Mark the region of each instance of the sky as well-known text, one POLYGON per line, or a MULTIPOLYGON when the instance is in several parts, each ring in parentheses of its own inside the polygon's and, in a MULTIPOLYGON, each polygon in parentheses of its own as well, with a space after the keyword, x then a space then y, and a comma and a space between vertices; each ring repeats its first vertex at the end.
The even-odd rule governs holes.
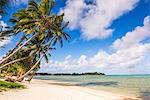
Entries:
MULTIPOLYGON (((65 13, 64 21, 70 21, 69 26, 65 30, 72 38, 67 43, 65 40, 63 48, 58 45, 56 50, 52 52, 52 56, 49 59, 49 64, 42 60, 41 65, 39 72, 60 73, 68 73, 79 72, 77 73, 86 72, 102 72, 108 74, 150 74, 150 0, 56 0, 53 12, 59 14, 63 12, 65 13)), ((12 14, 19 9, 24 8, 28 5, 28 0, 18 0, 18 2, 11 6, 7 8, 8 14, 0 17, 1 25, 5 26, 12 25, 8 21, 12 14)), ((0 48, 0 57, 4 56, 6 52, 15 46, 16 42, 18 41, 22 34, 20 34, 14 37, 6 38, 6 40, 0 42, 0 46, 5 45, 4 48, 0 48)))

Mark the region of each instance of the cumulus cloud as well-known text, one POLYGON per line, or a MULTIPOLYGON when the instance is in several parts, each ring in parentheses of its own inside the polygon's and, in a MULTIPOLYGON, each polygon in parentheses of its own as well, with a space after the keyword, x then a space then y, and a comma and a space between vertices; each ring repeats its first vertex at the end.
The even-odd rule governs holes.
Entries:
MULTIPOLYGON (((1 47, 7 44, 11 41, 11 38, 9 37, 3 37, 3 40, 0 40, 0 47, 1 47)), ((0 29, 5 30, 7 29, 5 27, 9 26, 3 21, 0 21, 0 29)), ((0 20, 2 18, 1 14, 0 16, 0 20)), ((1 36, 1 32, 0 34, 1 36)))
POLYGON ((133 67, 138 64, 142 62, 144 59, 146 55, 150 49, 150 44, 145 44, 147 45, 143 45, 135 46, 129 49, 125 50, 121 50, 114 53, 110 54, 102 50, 101 49, 98 53, 91 57, 87 57, 86 55, 82 55, 77 59, 64 59, 64 61, 52 61, 52 60, 47 64, 42 65, 47 67, 48 68, 55 67, 57 69, 62 69, 66 71, 72 69, 72 71, 75 70, 79 69, 79 70, 83 68, 87 68, 88 69, 89 67, 94 68, 120 68, 128 68, 133 67))
POLYGON ((2 27, 2 31, 3 30, 7 29, 5 27, 9 26, 3 21, 0 21, 0 26, 2 27))
POLYGON ((11 42, 11 38, 6 37, 5 36, 3 40, 0 40, 0 47, 2 47, 6 45, 11 42))
POLYGON ((70 29, 74 29, 77 28, 80 22, 80 21, 82 18, 83 9, 85 9, 86 5, 84 2, 84 0, 69 0, 66 2, 66 6, 64 10, 64 11, 61 9, 61 12, 66 12, 65 13, 65 18, 66 22, 68 19, 70 22, 70 29))
POLYGON ((149 37, 150 37, 150 16, 148 16, 144 19, 144 23, 142 24, 144 24, 141 28, 140 26, 136 27, 133 31, 129 32, 123 37, 121 39, 117 39, 113 44, 113 47, 117 49, 122 49, 129 48, 131 46, 135 45, 139 45, 139 41, 140 42, 149 37))
POLYGON ((138 0, 120 0, 116 2, 116 0, 92 0, 94 1, 88 0, 68 0, 66 3, 66 7, 63 9, 61 9, 61 12, 65 12, 65 20, 68 21, 69 19, 70 23, 70 29, 74 29, 80 27, 82 32, 82 37, 88 40, 96 38, 103 39, 101 38, 106 38, 112 35, 112 32, 115 30, 108 27, 110 27, 112 22, 124 14, 130 11, 135 8, 135 5, 140 1, 138 0))
POLYGON ((90 69, 104 69, 108 70, 115 69, 121 69, 120 71, 123 69, 128 69, 136 67, 142 64, 142 65, 147 64, 146 66, 150 65, 144 62, 147 57, 150 57, 146 55, 150 54, 150 43, 144 43, 140 42, 147 38, 150 37, 150 16, 148 16, 144 19, 143 26, 141 27, 137 26, 132 32, 127 32, 125 36, 120 39, 115 40, 111 47, 116 48, 114 53, 109 53, 103 50, 101 50, 91 57, 89 57, 86 55, 82 55, 77 59, 72 59, 74 58, 69 55, 63 60, 65 61, 51 61, 47 66, 48 69, 52 68, 57 69, 61 69, 61 71, 65 71, 69 70, 76 71, 74 70, 84 71, 90 69), (83 69, 85 70, 82 70, 83 69))
POLYGON ((2 30, 4 30, 7 28, 4 28, 8 26, 5 22, 1 20, 2 18, 1 14, 0 17, 0 30, 2 27, 2 30))
MULTIPOLYGON (((6 45, 11 42, 11 37, 3 37, 3 40, 0 40, 0 47, 4 46, 5 45, 6 45)), ((11 0, 11 2, 15 3, 17 5, 23 4, 27 4, 29 0, 11 0)), ((5 23, 2 19, 1 21, 2 16, 0 14, 0 30, 2 27, 2 30, 6 30, 5 26, 6 28, 8 26, 7 23, 5 23)))
POLYGON ((23 4, 27 4, 29 0, 13 0, 14 3, 18 5, 23 4))

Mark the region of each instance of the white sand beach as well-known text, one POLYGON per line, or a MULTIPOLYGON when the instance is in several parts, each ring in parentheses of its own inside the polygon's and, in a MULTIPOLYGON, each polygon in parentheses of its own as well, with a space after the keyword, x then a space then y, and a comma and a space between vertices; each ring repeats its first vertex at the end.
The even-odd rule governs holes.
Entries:
POLYGON ((104 91, 95 90, 83 87, 77 86, 58 85, 61 83, 59 81, 59 83, 55 81, 45 80, 37 80, 33 79, 31 83, 24 82, 24 83, 27 87, 27 89, 17 90, 10 90, 6 92, 1 92, 0 95, 0 100, 133 100, 131 99, 126 99, 129 98, 129 97, 122 95, 108 92, 104 91))

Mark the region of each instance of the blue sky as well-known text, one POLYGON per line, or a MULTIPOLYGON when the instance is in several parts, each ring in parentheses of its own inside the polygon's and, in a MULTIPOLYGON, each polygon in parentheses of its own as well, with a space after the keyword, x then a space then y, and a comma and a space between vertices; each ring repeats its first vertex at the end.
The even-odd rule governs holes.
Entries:
MULTIPOLYGON (((40 72, 54 72, 52 73, 59 72, 87 72, 98 71, 103 72, 107 74, 146 74, 144 73, 150 74, 150 62, 149 64, 150 58, 150 0, 118 0, 120 1, 112 0, 56 0, 54 9, 53 10, 54 13, 58 13, 65 12, 65 21, 71 21, 68 27, 65 31, 69 33, 72 37, 69 42, 64 42, 64 45, 61 49, 58 44, 57 49, 52 52, 52 57, 49 58, 50 60, 48 64, 42 61, 40 72)), ((16 5, 8 8, 8 15, 3 16, 2 20, 4 24, 12 25, 8 21, 9 18, 11 18, 11 14, 15 12, 19 9, 27 7, 27 0, 21 0, 16 5)), ((6 44, 5 48, 0 48, 0 55, 3 56, 9 49, 13 48, 21 35, 17 35, 16 37, 12 37, 4 41, 0 42, 0 46, 6 44)))

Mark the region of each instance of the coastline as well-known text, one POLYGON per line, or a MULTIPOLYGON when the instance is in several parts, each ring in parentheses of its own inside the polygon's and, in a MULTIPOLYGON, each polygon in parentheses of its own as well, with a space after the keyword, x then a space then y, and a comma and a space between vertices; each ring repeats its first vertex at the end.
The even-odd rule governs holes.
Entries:
POLYGON ((0 92, 0 100, 35 100, 84 100, 82 99, 91 100, 140 100, 136 98, 124 95, 113 93, 106 91, 96 90, 84 87, 76 86, 74 86, 64 85, 64 82, 60 82, 51 80, 44 80, 34 79, 30 82, 32 83, 24 82, 22 83, 28 87, 26 89, 18 90, 12 90, 5 92, 0 92))

